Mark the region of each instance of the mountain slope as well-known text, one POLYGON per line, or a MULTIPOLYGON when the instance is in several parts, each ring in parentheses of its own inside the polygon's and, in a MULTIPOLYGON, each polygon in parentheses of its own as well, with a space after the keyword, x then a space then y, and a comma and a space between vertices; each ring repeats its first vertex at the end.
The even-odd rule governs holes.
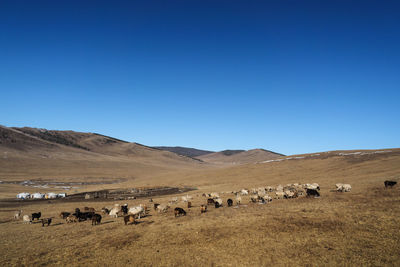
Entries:
POLYGON ((246 151, 236 150, 227 150, 204 155, 198 157, 196 158, 200 159, 205 162, 213 163, 218 164, 241 164, 254 163, 274 159, 275 159, 284 155, 270 151, 262 149, 254 149, 246 151))
POLYGON ((53 177, 57 176, 68 177, 86 177, 90 176, 111 177, 135 177, 150 176, 158 173, 172 171, 178 169, 184 169, 200 168, 201 163, 199 160, 148 147, 135 143, 131 143, 98 134, 69 131, 49 131, 44 129, 28 128, 12 128, 0 126, 0 176, 4 179, 11 177, 29 178, 34 177, 53 177))
POLYGON ((199 149, 183 147, 175 146, 177 147, 159 146, 153 148, 169 151, 180 155, 191 157, 196 157, 212 153, 214 153, 214 151, 201 150, 199 149))

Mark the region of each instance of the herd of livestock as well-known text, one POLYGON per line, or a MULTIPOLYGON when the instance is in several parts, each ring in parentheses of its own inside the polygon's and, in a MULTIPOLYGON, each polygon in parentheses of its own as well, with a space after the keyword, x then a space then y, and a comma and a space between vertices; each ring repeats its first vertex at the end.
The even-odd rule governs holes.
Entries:
MULTIPOLYGON (((239 191, 225 192, 223 193, 233 194, 234 197, 226 199, 227 207, 233 206, 235 200, 237 205, 242 204, 242 196, 249 196, 252 203, 256 203, 265 204, 272 201, 272 199, 283 199, 296 198, 301 196, 312 197, 320 197, 320 187, 317 183, 309 184, 301 184, 296 183, 283 186, 279 184, 276 188, 271 186, 249 189, 243 189, 239 191)), ((83 212, 77 207, 74 212, 66 212, 64 211, 59 214, 60 218, 65 219, 67 223, 72 223, 90 220, 94 226, 101 223, 102 217, 107 215, 115 218, 123 216, 125 225, 130 224, 135 224, 138 219, 146 216, 149 212, 148 206, 143 204, 128 208, 128 204, 116 204, 111 207, 102 207, 101 214, 97 213, 95 209, 90 207, 84 207, 83 212)), ((52 223, 52 218, 41 218, 41 212, 33 213, 30 215, 22 215, 22 211, 17 211, 14 216, 14 219, 22 219, 24 223, 31 223, 36 219, 42 223, 42 227, 46 225, 48 226, 52 223)), ((212 205, 216 208, 223 207, 223 202, 219 193, 214 192, 201 195, 208 200, 206 203, 200 206, 200 213, 206 213, 208 205, 212 205)), ((178 203, 178 197, 174 197, 166 204, 152 203, 154 210, 163 213, 167 212, 172 205, 178 203)), ((351 185, 339 183, 335 185, 338 192, 351 192, 351 185)), ((191 196, 187 195, 181 197, 182 202, 186 203, 188 209, 192 208, 191 196)), ((187 215, 183 208, 177 207, 174 210, 175 217, 187 215)), ((394 181, 384 181, 385 188, 392 187, 398 183, 394 181)), ((151 198, 149 202, 154 202, 151 198)))

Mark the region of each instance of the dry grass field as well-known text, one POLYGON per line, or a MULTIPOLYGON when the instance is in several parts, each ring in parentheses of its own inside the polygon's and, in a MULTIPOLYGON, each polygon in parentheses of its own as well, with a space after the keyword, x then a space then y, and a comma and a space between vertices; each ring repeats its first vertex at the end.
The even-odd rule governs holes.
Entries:
MULTIPOLYGON (((345 152, 343 156, 336 152, 322 153, 316 156, 305 155, 299 158, 273 162, 217 168, 204 165, 181 168, 170 166, 163 171, 136 173, 134 178, 129 177, 132 170, 123 165, 112 168, 86 169, 77 164, 73 171, 66 169, 44 169, 53 180, 64 181, 70 172, 81 173, 76 179, 98 179, 112 173, 114 177, 126 177, 122 183, 85 186, 75 191, 87 191, 108 188, 125 188, 143 186, 193 186, 199 189, 188 193, 193 197, 193 207, 189 210, 181 200, 163 215, 151 210, 148 216, 139 220, 137 224, 124 226, 123 218, 104 216, 101 225, 92 226, 90 222, 68 224, 57 216, 62 211, 72 211, 77 207, 89 206, 99 210, 104 206, 127 203, 131 206, 143 203, 150 206, 149 199, 69 202, 45 201, 5 201, 18 192, 35 190, 17 185, 0 185, 0 262, 2 266, 13 266, 28 265, 32 266, 60 264, 70 266, 87 265, 122 266, 130 264, 137 266, 290 266, 398 266, 400 262, 400 185, 390 189, 384 189, 383 181, 387 179, 400 180, 400 149, 393 149, 384 153, 349 154, 354 152, 345 152), (264 205, 249 203, 249 198, 245 196, 241 206, 216 208, 209 206, 208 213, 200 214, 199 206, 206 203, 206 199, 200 195, 204 192, 225 192, 221 195, 224 201, 234 195, 226 192, 245 188, 292 183, 307 183, 318 182, 321 187, 321 197, 276 200, 264 205), (12 219, 15 210, 20 209, 26 214, 41 211, 44 217, 54 217, 53 225, 43 228, 40 223, 26 224, 12 219), (331 191, 338 182, 350 183, 353 188, 351 192, 341 193, 331 191), (184 207, 188 212, 187 216, 174 218, 173 207, 184 207)), ((155 203, 167 203, 174 195, 152 197, 155 203)))

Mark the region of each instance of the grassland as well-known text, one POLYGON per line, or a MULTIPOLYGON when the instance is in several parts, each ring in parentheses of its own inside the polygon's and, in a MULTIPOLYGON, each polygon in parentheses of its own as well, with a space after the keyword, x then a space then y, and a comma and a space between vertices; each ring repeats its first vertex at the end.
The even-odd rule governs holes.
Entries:
MULTIPOLYGON (((122 218, 104 217, 101 225, 93 226, 88 222, 68 224, 57 216, 60 211, 71 211, 77 207, 91 206, 98 210, 105 206, 126 202, 130 205, 150 204, 148 198, 124 201, 83 202, 22 202, 18 203, 0 202, 0 264, 4 266, 18 265, 89 265, 122 266, 130 264, 137 266, 263 266, 271 265, 284 266, 398 266, 400 262, 400 188, 385 189, 382 182, 387 179, 398 180, 400 173, 400 154, 397 149, 391 152, 378 154, 339 156, 327 153, 317 157, 223 168, 208 168, 178 169, 135 177, 115 186, 124 187, 170 185, 178 186, 183 185, 194 186, 199 189, 191 193, 194 207, 190 209, 186 217, 174 218, 172 210, 176 206, 185 207, 181 201, 164 214, 159 214, 153 211, 147 217, 140 219, 138 224, 125 226, 122 218), (266 205, 252 204, 245 197, 243 205, 236 207, 209 208, 208 213, 200 214, 199 206, 205 203, 203 192, 225 192, 244 188, 291 183, 318 182, 321 186, 321 198, 303 198, 284 200, 275 200, 266 205), (47 217, 56 217, 50 227, 43 227, 38 223, 26 226, 20 221, 12 221, 12 215, 16 209, 22 209, 24 214, 40 211, 47 217), (348 193, 331 192, 337 182, 351 183, 354 189, 348 193)), ((21 189, 15 185, 2 185, 0 199, 4 199, 21 189)), ((127 169, 114 168, 114 175, 129 177, 127 169)), ((153 197, 156 203, 167 203, 171 196, 153 197)), ((78 190, 97 190, 110 185, 95 185, 78 190)), ((65 172, 59 178, 55 172, 52 177, 61 180, 65 179, 65 172)), ((225 200, 234 195, 223 193, 221 197, 225 200)), ((82 168, 80 180, 85 173, 82 168)))

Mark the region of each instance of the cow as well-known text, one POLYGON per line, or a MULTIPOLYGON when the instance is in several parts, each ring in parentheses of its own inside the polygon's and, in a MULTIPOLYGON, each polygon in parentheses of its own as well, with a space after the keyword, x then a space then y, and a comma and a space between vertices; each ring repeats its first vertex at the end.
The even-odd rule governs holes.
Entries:
POLYGON ((207 210, 207 205, 201 205, 200 209, 201 213, 205 213, 207 210))
POLYGON ((228 207, 232 206, 233 204, 233 200, 232 199, 228 199, 227 202, 228 207))
POLYGON ((37 218, 38 222, 41 216, 41 212, 37 212, 39 213, 32 213, 31 215, 32 221, 36 218, 37 218))
POLYGON ((177 206, 174 210, 175 217, 180 216, 186 216, 186 211, 183 209, 178 207, 177 206))
POLYGON ((124 216, 124 222, 126 226, 128 223, 129 222, 131 224, 137 223, 135 221, 135 215, 129 214, 131 215, 128 215, 124 216))
POLYGON ((42 226, 43 228, 46 223, 48 227, 51 223, 52 222, 52 218, 43 218, 42 220, 41 218, 42 226))
POLYGON ((95 225, 100 224, 101 222, 102 216, 99 214, 94 214, 92 217, 92 226, 95 225))
POLYGON ((59 215, 60 218, 65 219, 72 213, 68 212, 61 212, 59 215))
POLYGON ((312 196, 316 197, 320 197, 320 194, 317 189, 307 189, 306 193, 307 195, 307 197, 311 197, 312 196))
POLYGON ((391 187, 389 188, 391 188, 397 184, 397 182, 395 181, 391 181, 388 180, 384 181, 385 188, 391 187))

